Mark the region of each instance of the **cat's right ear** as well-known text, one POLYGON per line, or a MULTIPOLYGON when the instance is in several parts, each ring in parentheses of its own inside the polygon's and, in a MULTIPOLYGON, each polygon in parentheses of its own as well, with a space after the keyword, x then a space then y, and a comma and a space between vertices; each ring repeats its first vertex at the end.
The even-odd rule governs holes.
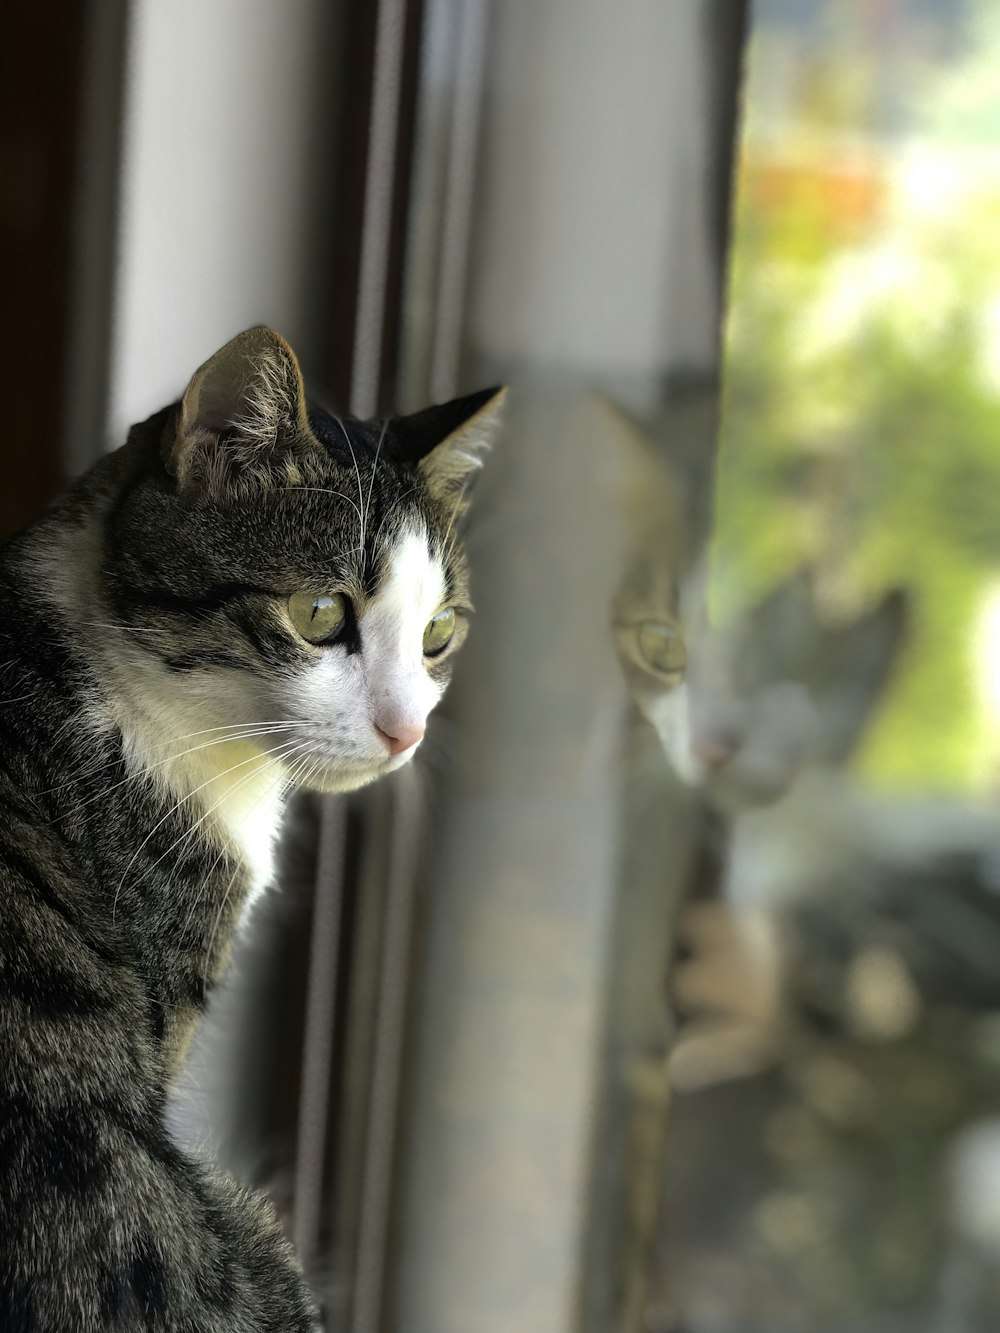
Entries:
POLYGON ((247 498, 265 489, 300 484, 315 446, 308 427, 305 394, 300 368, 292 348, 276 332, 260 326, 238 334, 195 372, 183 397, 173 436, 166 442, 166 465, 185 499, 222 501, 247 498))

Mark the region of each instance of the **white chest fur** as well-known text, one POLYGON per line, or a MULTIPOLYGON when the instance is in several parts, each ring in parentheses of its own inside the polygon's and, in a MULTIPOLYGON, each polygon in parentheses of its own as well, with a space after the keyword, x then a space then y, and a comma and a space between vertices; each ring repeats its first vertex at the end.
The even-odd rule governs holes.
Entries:
POLYGON ((284 780, 273 764, 263 765, 260 774, 222 797, 213 815, 233 851, 238 853, 249 872, 249 889, 245 908, 247 912, 273 878, 275 844, 284 806, 284 780))
POLYGON ((197 812, 195 822, 207 834, 213 837, 227 853, 241 861, 248 874, 247 911, 273 879, 275 844, 283 813, 287 774, 282 766, 244 741, 206 746, 165 769, 163 775, 174 789, 184 793, 192 800, 197 812))

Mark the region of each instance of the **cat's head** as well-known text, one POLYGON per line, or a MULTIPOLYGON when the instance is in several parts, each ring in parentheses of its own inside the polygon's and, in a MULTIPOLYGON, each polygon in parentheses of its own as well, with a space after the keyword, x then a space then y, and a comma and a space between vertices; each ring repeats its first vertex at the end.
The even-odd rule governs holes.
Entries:
POLYGON ((783 795, 807 766, 840 766, 857 746, 878 704, 904 638, 907 616, 906 596, 898 589, 889 593, 872 609, 843 624, 827 624, 820 618, 810 578, 801 573, 779 585, 762 603, 748 609, 724 628, 708 626, 698 596, 690 596, 686 614, 674 604, 644 607, 627 627, 617 626, 617 644, 636 705, 655 729, 671 767, 687 784, 700 788, 715 805, 732 810, 768 803, 783 795))
POLYGON ((406 762, 419 744, 429 715, 444 692, 466 631, 470 606, 466 559, 458 529, 470 486, 496 426, 503 390, 488 390, 409 416, 367 422, 333 416, 307 405, 299 366, 287 342, 260 327, 235 337, 195 373, 180 404, 134 430, 124 454, 134 457, 134 471, 106 520, 101 592, 108 621, 124 629, 119 638, 138 702, 160 730, 180 736, 228 728, 280 759, 294 779, 322 789, 348 790, 406 762))
POLYGON ((900 589, 889 593, 875 607, 851 619, 832 624, 822 612, 814 580, 804 569, 782 582, 765 599, 719 627, 708 621, 704 552, 693 551, 685 519, 682 488, 643 430, 615 404, 601 404, 611 448, 625 482, 619 486, 630 539, 612 613, 615 644, 632 700, 655 730, 672 771, 719 808, 733 810, 765 804, 782 796, 807 766, 843 764, 865 732, 900 653, 907 625, 907 597, 900 589))
POLYGON ((702 616, 694 616, 688 674, 688 707, 691 739, 689 765, 694 777, 716 804, 732 810, 764 804, 782 797, 806 768, 842 766, 855 751, 871 722, 901 653, 908 625, 908 597, 900 588, 889 591, 872 607, 851 618, 833 621, 824 616, 813 578, 801 569, 724 627, 707 627, 702 616))

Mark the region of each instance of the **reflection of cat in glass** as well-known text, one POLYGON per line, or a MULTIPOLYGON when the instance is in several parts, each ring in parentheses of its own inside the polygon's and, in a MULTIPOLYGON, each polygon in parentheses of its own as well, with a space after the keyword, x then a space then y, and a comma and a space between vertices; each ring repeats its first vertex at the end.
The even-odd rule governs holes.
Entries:
POLYGON ((875 607, 844 623, 830 623, 821 616, 814 581, 802 570, 778 585, 765 599, 724 628, 710 627, 704 605, 703 579, 687 551, 669 476, 630 424, 622 421, 619 438, 627 447, 637 480, 629 489, 629 519, 635 539, 635 553, 617 594, 613 618, 617 652, 634 702, 657 733, 670 766, 683 781, 702 790, 714 807, 731 810, 773 800, 785 793, 805 766, 843 764, 860 740, 890 674, 904 630, 905 598, 900 591, 889 592, 875 607))
MULTIPOLYGON (((865 735, 898 661, 907 629, 909 597, 896 590, 837 619, 826 613, 818 578, 801 569, 723 627, 711 625, 705 606, 706 522, 691 500, 686 478, 623 413, 605 404, 605 430, 625 532, 621 570, 611 607, 612 637, 635 717, 627 737, 626 824, 608 998, 606 1054, 588 1235, 587 1297, 608 1327, 714 1327, 663 1322, 651 1312, 649 1292, 661 1273, 672 1297, 683 1291, 710 1302, 726 1263, 743 1274, 740 1244, 775 1176, 758 1131, 797 1076, 802 1034, 812 1019, 803 1002, 802 974, 819 986, 829 974, 828 934, 804 927, 800 903, 779 899, 773 891, 774 846, 767 835, 820 789, 842 804, 851 787, 840 771, 865 735), (761 831, 752 849, 756 882, 745 896, 734 886, 734 866, 743 872, 746 826, 761 831), (667 1259, 651 1261, 665 1197, 673 1234, 667 1259), (687 1262, 693 1252, 711 1255, 712 1279, 687 1262), (601 1283, 601 1263, 614 1277, 601 1283)), ((875 987, 854 985, 870 1018, 887 1010, 884 968, 875 987)), ((837 884, 836 910, 849 917, 853 895, 837 884)), ((690 1312, 698 1302, 664 1300, 663 1310, 690 1312)), ((864 957, 859 981, 867 983, 871 959, 864 957)), ((830 894, 812 904, 821 915, 830 894)))
MULTIPOLYGON (((767 597, 721 627, 711 626, 706 609, 704 556, 691 549, 679 500, 680 488, 641 430, 614 407, 606 406, 611 434, 627 475, 623 495, 633 548, 612 609, 615 645, 632 701, 654 730, 672 773, 696 793, 708 824, 705 833, 716 848, 729 841, 732 816, 780 801, 805 772, 840 768, 856 748, 872 718, 897 659, 906 628, 906 596, 897 589, 851 619, 832 623, 821 611, 814 578, 803 569, 778 584, 767 597)), ((700 900, 683 912, 679 927, 691 956, 673 972, 673 997, 691 1017, 710 1015, 712 1040, 723 1037, 718 1020, 728 1014, 746 1040, 745 1024, 774 1020, 778 992, 776 943, 762 918, 749 911, 736 918, 703 884, 695 889, 700 900)))

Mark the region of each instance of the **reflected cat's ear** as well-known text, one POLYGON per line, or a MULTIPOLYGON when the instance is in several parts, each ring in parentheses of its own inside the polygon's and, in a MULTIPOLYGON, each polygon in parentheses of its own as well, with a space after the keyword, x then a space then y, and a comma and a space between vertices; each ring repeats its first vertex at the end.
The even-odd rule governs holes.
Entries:
POLYGON ((494 387, 397 419, 393 424, 395 446, 401 460, 417 464, 434 498, 459 504, 467 493, 471 483, 495 437, 508 390, 503 387, 494 387))
POLYGON ((173 436, 167 443, 166 460, 168 470, 176 477, 179 491, 190 499, 219 500, 245 498, 268 487, 293 485, 303 480, 303 470, 315 446, 308 427, 302 375, 294 353, 285 340, 268 328, 258 327, 238 334, 195 372, 184 395, 173 436))
POLYGON ((875 607, 850 624, 826 631, 823 639, 822 678, 816 687, 821 719, 820 752, 825 762, 844 763, 859 745, 884 694, 906 644, 912 618, 912 597, 903 587, 889 590, 875 607))

